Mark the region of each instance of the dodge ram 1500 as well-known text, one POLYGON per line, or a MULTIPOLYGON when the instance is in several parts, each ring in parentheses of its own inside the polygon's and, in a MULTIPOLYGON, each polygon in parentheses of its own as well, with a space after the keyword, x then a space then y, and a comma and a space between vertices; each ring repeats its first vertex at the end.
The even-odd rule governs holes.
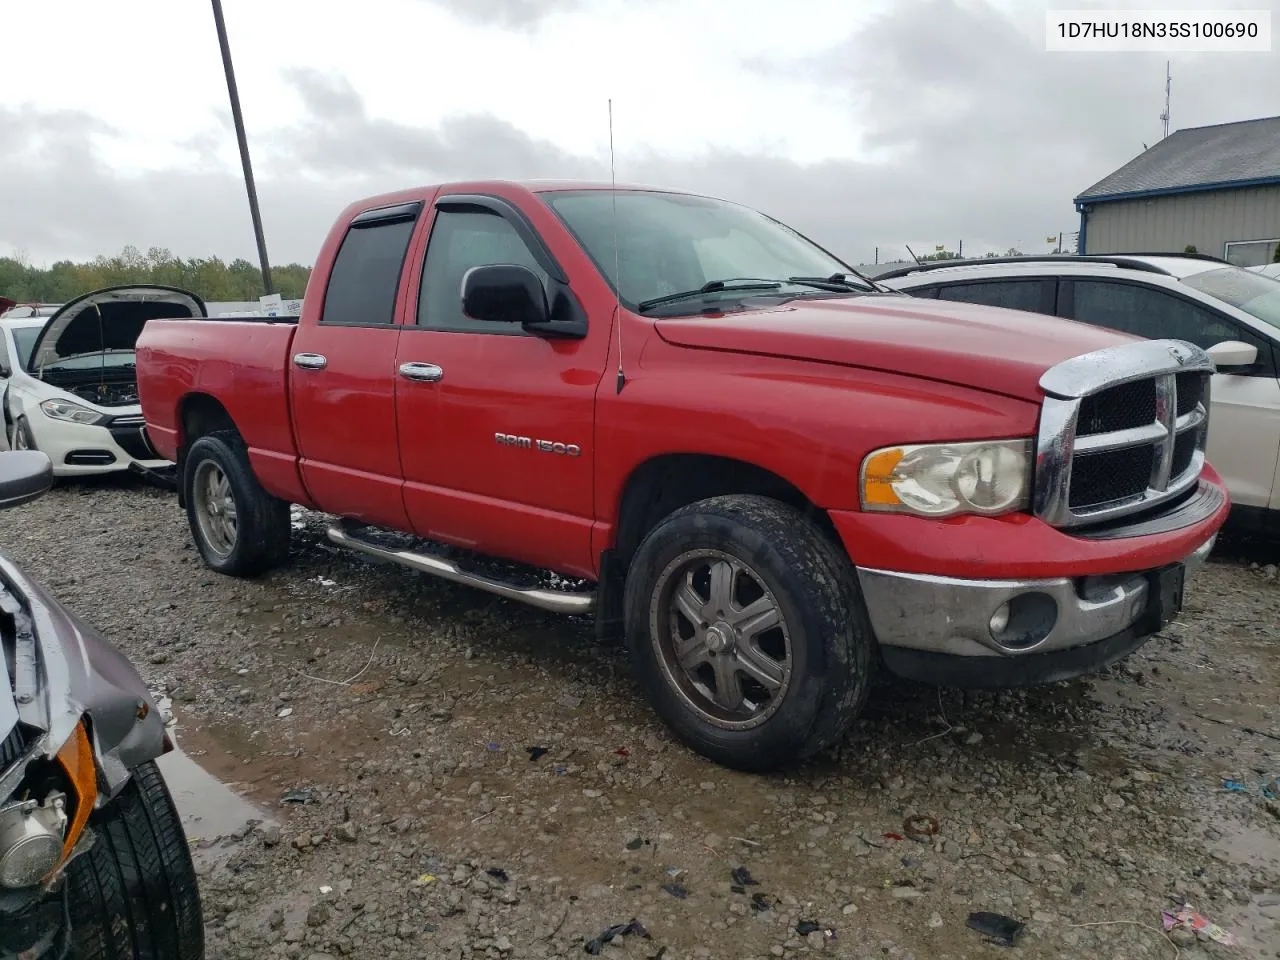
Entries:
POLYGON ((1072 321, 956 302, 924 301, 886 291, 792 229, 743 205, 675 191, 570 182, 473 182, 429 186, 360 200, 341 213, 321 247, 298 319, 152 319, 137 342, 138 383, 147 429, 156 449, 179 465, 180 499, 204 562, 227 575, 256 576, 288 559, 291 502, 334 516, 328 537, 342 546, 625 633, 638 679, 658 714, 688 746, 727 766, 765 771, 831 746, 860 712, 874 668, 945 685, 995 687, 1046 683, 1096 670, 1132 652, 1180 611, 1186 577, 1207 555, 1230 506, 1221 480, 1204 458, 1211 362, 1201 349, 1178 340, 1142 341, 1072 321))

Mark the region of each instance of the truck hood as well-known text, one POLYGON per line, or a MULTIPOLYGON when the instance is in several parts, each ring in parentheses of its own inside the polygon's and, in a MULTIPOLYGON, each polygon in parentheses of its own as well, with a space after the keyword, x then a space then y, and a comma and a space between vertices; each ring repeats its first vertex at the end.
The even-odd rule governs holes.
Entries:
POLYGON ((132 351, 144 325, 149 319, 208 317, 204 301, 196 294, 175 287, 147 284, 134 284, 96 290, 68 302, 50 316, 34 344, 28 368, 38 376, 38 370, 68 358, 116 350, 132 351))
POLYGON ((831 363, 905 374, 1038 402, 1043 394, 1037 383, 1046 369, 1071 357, 1135 339, 1103 328, 1054 317, 989 306, 895 295, 867 295, 854 298, 802 301, 732 313, 655 319, 656 332, 667 342, 686 347, 750 353, 831 363))

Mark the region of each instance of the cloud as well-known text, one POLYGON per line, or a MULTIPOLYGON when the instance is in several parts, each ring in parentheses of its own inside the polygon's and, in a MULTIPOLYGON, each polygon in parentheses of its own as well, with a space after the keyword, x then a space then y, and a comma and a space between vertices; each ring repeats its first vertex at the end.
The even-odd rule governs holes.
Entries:
MULTIPOLYGON (((866 19, 857 31, 802 59, 755 61, 750 69, 803 85, 833 116, 856 115, 865 148, 858 158, 802 163, 762 148, 751 152, 716 145, 715 117, 708 117, 708 148, 673 156, 658 139, 642 146, 619 145, 618 180, 698 190, 747 203, 783 220, 853 262, 905 256, 905 242, 921 253, 938 243, 979 253, 1015 245, 1038 251, 1048 235, 1077 228, 1071 197, 1127 161, 1160 136, 1164 57, 1132 54, 1045 54, 1040 14, 1021 5, 1015 19, 991 3, 919 0, 866 19)), ((181 255, 254 258, 253 241, 232 133, 222 117, 182 143, 182 164, 138 175, 121 174, 104 160, 116 132, 85 114, 0 106, 0 249, 27 249, 36 260, 117 252, 124 244, 167 246, 181 255)), ((342 74, 295 68, 285 73, 298 108, 277 110, 282 123, 253 133, 254 162, 271 260, 311 262, 334 215, 351 199, 385 190, 457 178, 608 178, 607 152, 583 152, 521 129, 511 118, 469 111, 424 126, 381 117, 342 74)), ((1174 58, 1174 128, 1273 114, 1280 64, 1273 55, 1178 56, 1174 58)), ((760 130, 784 133, 793 118, 773 110, 759 114, 760 130)))
POLYGON ((573 11, 580 6, 580 0, 428 0, 434 4, 444 8, 461 18, 482 25, 494 25, 518 29, 526 29, 536 26, 544 19, 556 13, 573 11))

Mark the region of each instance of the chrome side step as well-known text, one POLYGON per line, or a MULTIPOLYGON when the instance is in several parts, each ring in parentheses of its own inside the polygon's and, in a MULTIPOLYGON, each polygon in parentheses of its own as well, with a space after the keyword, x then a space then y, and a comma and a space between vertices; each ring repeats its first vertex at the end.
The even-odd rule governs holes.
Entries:
POLYGON ((469 586, 541 609, 567 615, 589 615, 595 610, 596 592, 572 592, 520 587, 489 577, 464 571, 451 561, 424 552, 383 547, 362 538, 339 521, 329 525, 327 536, 333 543, 380 559, 398 563, 409 568, 453 582, 469 586))

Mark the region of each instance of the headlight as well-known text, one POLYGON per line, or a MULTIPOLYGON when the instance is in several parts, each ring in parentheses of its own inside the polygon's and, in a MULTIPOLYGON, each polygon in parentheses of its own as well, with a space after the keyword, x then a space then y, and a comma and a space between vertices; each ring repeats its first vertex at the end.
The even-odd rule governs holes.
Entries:
POLYGON ((963 513, 994 515, 1025 509, 1030 503, 1032 455, 1031 440, 1014 440, 896 446, 875 450, 863 460, 860 481, 862 507, 868 511, 905 513, 931 517, 939 517, 963 513))
POLYGON ((48 399, 39 404, 43 412, 52 419, 67 421, 89 425, 95 424, 104 419, 103 415, 73 402, 60 399, 48 399))

